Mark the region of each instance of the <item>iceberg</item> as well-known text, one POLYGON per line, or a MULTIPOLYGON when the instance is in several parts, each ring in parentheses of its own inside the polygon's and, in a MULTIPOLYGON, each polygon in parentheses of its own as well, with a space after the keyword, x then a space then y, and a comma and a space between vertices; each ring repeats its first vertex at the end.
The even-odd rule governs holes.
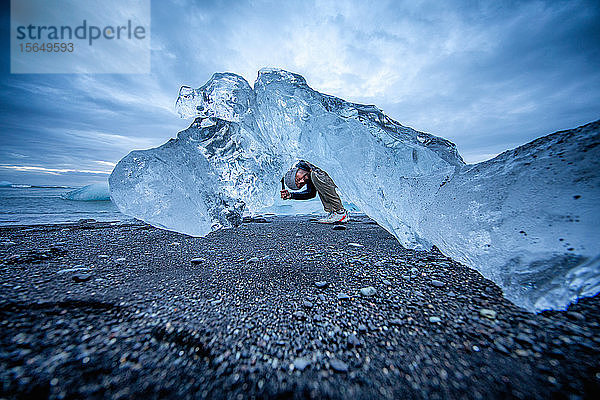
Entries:
POLYGON ((110 191, 108 183, 97 183, 84 186, 80 188, 70 191, 62 197, 67 200, 84 201, 110 201, 110 191))
POLYGON ((175 107, 181 117, 194 119, 189 127, 158 148, 131 152, 116 165, 109 178, 111 197, 120 211, 154 225, 192 235, 204 235, 216 229, 240 225, 243 212, 258 213, 273 206, 279 194, 281 176, 298 159, 305 159, 327 171, 337 184, 343 200, 351 202, 395 236, 405 248, 425 250, 434 245, 446 255, 477 270, 500 286, 508 299, 528 310, 563 309, 578 298, 597 294, 600 290, 600 229, 600 120, 582 127, 545 136, 479 164, 465 164, 453 143, 445 139, 401 125, 375 106, 352 103, 311 89, 302 76, 281 69, 261 69, 253 88, 243 77, 230 73, 217 73, 199 89, 182 86, 175 107))

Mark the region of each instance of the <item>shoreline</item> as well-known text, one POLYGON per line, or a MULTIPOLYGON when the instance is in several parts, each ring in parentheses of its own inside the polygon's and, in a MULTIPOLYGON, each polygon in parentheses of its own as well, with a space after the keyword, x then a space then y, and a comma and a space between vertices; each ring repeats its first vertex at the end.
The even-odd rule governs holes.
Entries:
POLYGON ((434 251, 420 252, 404 249, 397 240, 367 217, 357 216, 342 230, 309 222, 310 216, 267 216, 264 222, 248 222, 239 227, 213 232, 205 237, 194 237, 156 228, 141 222, 88 222, 0 227, 1 317, 0 393, 2 397, 137 397, 220 398, 253 397, 337 398, 512 398, 589 397, 600 388, 600 371, 596 365, 600 351, 600 305, 597 297, 582 299, 565 311, 527 312, 504 299, 499 288, 480 274, 434 251))

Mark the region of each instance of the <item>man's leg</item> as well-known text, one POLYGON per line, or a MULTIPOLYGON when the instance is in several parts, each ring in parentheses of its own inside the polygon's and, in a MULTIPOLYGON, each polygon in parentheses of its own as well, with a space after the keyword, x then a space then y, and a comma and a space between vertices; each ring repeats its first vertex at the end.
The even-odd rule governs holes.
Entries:
POLYGON ((326 172, 314 169, 311 173, 311 179, 318 193, 324 208, 327 213, 343 210, 342 202, 335 189, 336 185, 326 172))

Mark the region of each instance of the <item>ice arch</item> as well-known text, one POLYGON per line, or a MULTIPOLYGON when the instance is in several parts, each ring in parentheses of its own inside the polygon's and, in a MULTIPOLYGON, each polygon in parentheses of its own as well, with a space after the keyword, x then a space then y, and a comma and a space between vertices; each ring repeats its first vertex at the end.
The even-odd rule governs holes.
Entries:
POLYGON ((201 88, 182 87, 175 105, 181 117, 195 118, 191 126, 160 147, 142 151, 132 151, 117 164, 109 179, 112 199, 121 211, 155 225, 193 235, 204 235, 212 230, 239 224, 243 210, 259 211, 273 202, 278 190, 278 180, 296 159, 306 159, 326 170, 333 178, 344 196, 391 233, 407 248, 425 249, 434 244, 445 254, 477 270, 503 288, 506 297, 529 310, 560 309, 579 297, 595 295, 600 289, 600 145, 600 122, 543 137, 482 163, 465 165, 453 142, 406 127, 388 117, 375 106, 357 104, 314 91, 300 75, 277 69, 261 69, 253 88, 240 76, 229 73, 217 73, 201 88))

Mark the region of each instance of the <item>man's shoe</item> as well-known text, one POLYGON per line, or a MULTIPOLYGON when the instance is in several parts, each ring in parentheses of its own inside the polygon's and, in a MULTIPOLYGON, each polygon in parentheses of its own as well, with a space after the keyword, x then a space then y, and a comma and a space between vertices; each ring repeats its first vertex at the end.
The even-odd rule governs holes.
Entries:
POLYGON ((327 217, 323 218, 317 220, 318 223, 333 223, 332 221, 332 217, 333 217, 335 213, 334 212, 330 212, 327 217))
POLYGON ((328 216, 317 221, 317 222, 327 224, 332 224, 347 223, 349 219, 349 214, 347 210, 343 209, 336 212, 331 212, 328 216))

